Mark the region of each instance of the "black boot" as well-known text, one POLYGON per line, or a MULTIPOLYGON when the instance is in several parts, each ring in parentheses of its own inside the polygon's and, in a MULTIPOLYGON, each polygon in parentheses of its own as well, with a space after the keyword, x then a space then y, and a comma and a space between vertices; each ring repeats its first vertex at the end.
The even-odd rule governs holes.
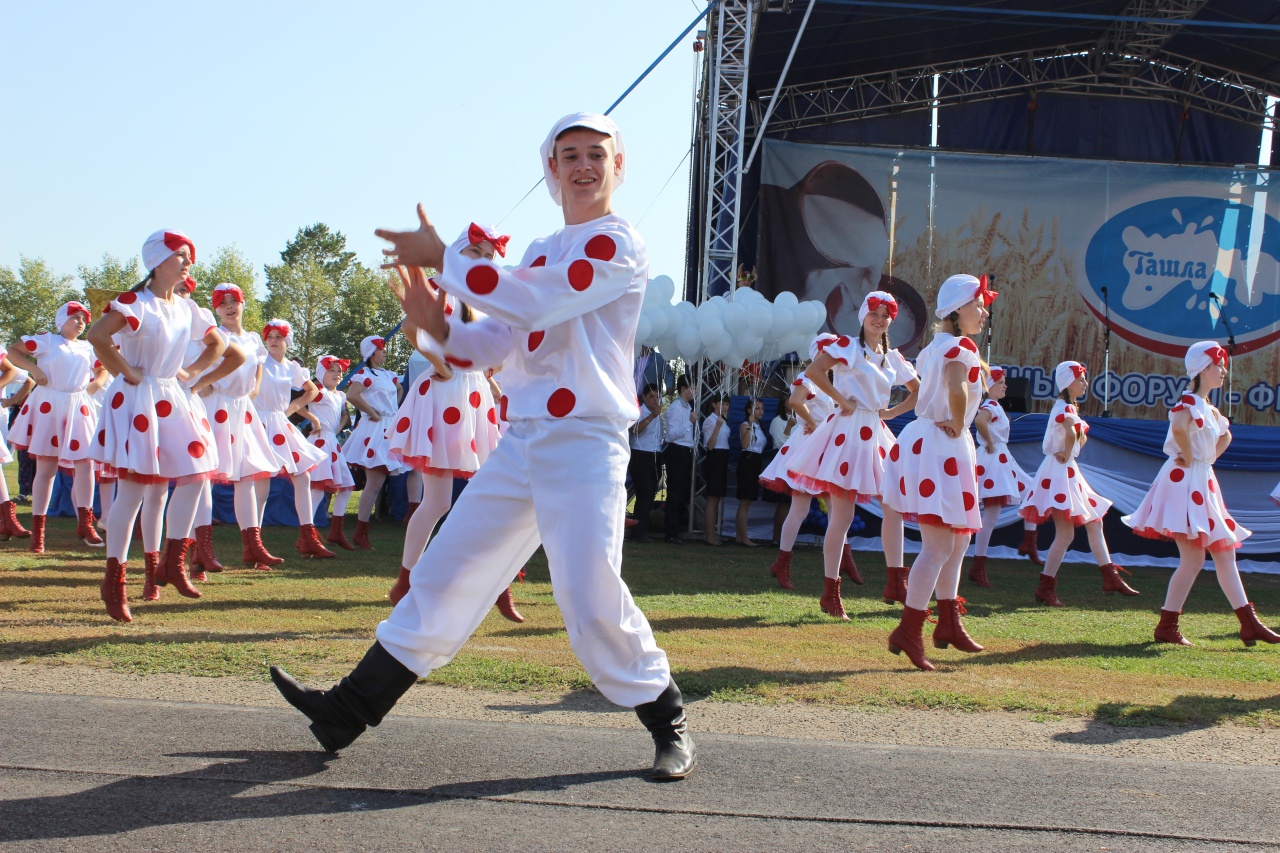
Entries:
POLYGON ((418 679, 417 675, 405 667, 376 641, 355 669, 332 688, 326 691, 309 688, 300 684, 279 666, 269 668, 272 681, 285 699, 312 721, 310 730, 326 752, 335 753, 351 744, 369 726, 377 726, 398 700, 418 679))
POLYGON ((639 719, 651 733, 656 747, 655 758, 652 771, 653 781, 673 781, 683 779, 691 773, 696 763, 696 751, 692 740, 688 733, 687 722, 680 690, 672 679, 667 687, 654 701, 636 706, 635 710, 639 719))

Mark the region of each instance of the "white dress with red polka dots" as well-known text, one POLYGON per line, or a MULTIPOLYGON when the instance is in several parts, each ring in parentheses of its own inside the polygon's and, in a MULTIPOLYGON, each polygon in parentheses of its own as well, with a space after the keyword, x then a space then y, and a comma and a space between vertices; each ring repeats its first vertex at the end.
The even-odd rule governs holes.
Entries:
MULTIPOLYGON (((205 401, 200 395, 193 394, 191 398, 192 412, 210 453, 213 457, 215 465, 220 468, 218 449, 205 401)), ((201 341, 190 341, 184 360, 184 365, 191 365, 200 357, 205 348, 201 341)), ((210 327, 216 327, 217 321, 212 312, 198 305, 193 304, 193 311, 199 313, 201 323, 208 323, 210 327)), ((189 391, 203 374, 191 374, 183 386, 189 391)))
POLYGON ((1176 413, 1185 410, 1191 414, 1189 436, 1193 457, 1186 467, 1177 466, 1175 459, 1180 453, 1171 425, 1163 448, 1168 457, 1138 508, 1122 519, 1137 535, 1153 539, 1183 539, 1196 546, 1212 551, 1224 551, 1238 548, 1252 533, 1236 522, 1229 513, 1213 470, 1219 438, 1228 432, 1231 424, 1203 397, 1187 392, 1170 412, 1171 421, 1176 413))
POLYGON ((209 451, 204 431, 193 414, 191 394, 176 379, 185 359, 188 342, 202 339, 213 328, 188 300, 177 297, 165 302, 146 290, 120 294, 106 309, 124 316, 126 325, 116 336, 123 361, 143 372, 142 383, 133 386, 120 374, 104 391, 104 401, 94 448, 94 458, 102 462, 104 476, 153 484, 172 482, 178 485, 213 478, 216 472, 214 457, 209 451))
POLYGON ((489 384, 483 371, 456 368, 448 381, 424 375, 409 389, 390 430, 390 455, 399 462, 423 473, 445 477, 468 478, 475 473, 496 446, 500 436, 498 414, 489 384))
MULTIPOLYGON (((804 433, 804 422, 797 422, 786 441, 759 477, 761 485, 773 491, 784 494, 811 495, 816 494, 790 476, 788 470, 789 462, 813 435, 804 433)), ((806 405, 815 423, 821 426, 834 411, 834 404, 830 398, 813 384, 807 377, 801 376, 792 383, 794 387, 803 387, 806 391, 806 405)))
POLYGON ((292 476, 310 472, 328 457, 324 452, 312 446, 289 420, 285 413, 291 404, 291 389, 300 390, 311 377, 307 370, 295 361, 287 359, 278 360, 269 354, 263 364, 262 380, 258 396, 252 401, 270 440, 270 448, 276 459, 278 476, 292 476))
POLYGON ((858 407, 848 416, 837 409, 822 422, 798 452, 789 458, 788 475, 809 493, 825 493, 860 502, 868 502, 880 496, 885 460, 896 440, 878 413, 888 405, 892 388, 918 378, 914 369, 895 349, 883 354, 870 350, 861 341, 843 336, 819 345, 819 349, 837 360, 832 372, 835 388, 858 407))
POLYGON ((395 423, 395 418, 398 408, 398 376, 384 369, 371 367, 366 365, 352 376, 351 383, 359 383, 362 387, 361 398, 364 403, 379 413, 380 419, 376 421, 367 414, 362 412, 359 422, 342 447, 347 463, 367 468, 386 467, 391 475, 407 470, 390 452, 391 443, 388 433, 395 423))
POLYGON ((307 405, 308 411, 319 419, 321 427, 310 432, 307 439, 315 448, 325 454, 325 459, 311 473, 311 489, 333 493, 353 490, 355 483, 347 463, 343 457, 337 436, 341 426, 343 413, 347 411, 348 404, 345 392, 321 387, 317 398, 307 405))
POLYGON ((1031 479, 1020 467, 1007 446, 1011 426, 1009 418, 998 402, 986 399, 978 409, 989 413, 988 431, 994 444, 990 453, 979 433, 976 451, 976 473, 980 499, 985 505, 1002 506, 1018 504, 1030 487, 1031 479))
MULTIPOLYGON (((13 461, 14 457, 5 440, 5 432, 0 430, 0 464, 7 464, 13 461)), ((0 343, 0 360, 7 358, 7 349, 0 343)), ((6 418, 6 424, 8 412, 0 411, 0 417, 6 418)))
POLYGON ((233 334, 223 327, 218 327, 219 335, 245 352, 245 362, 233 372, 214 383, 206 403, 218 452, 217 482, 234 483, 244 480, 267 479, 276 476, 280 468, 263 420, 258 414, 250 396, 256 387, 258 367, 267 361, 268 354, 258 333, 249 331, 233 334))
POLYGON ((1081 449, 1081 443, 1078 439, 1073 445, 1070 459, 1065 463, 1058 461, 1053 454, 1066 450, 1065 428, 1074 430, 1078 437, 1088 435, 1088 425, 1081 419, 1075 406, 1058 399, 1051 411, 1042 446, 1045 456, 1032 480, 1020 512, 1023 518, 1039 523, 1045 522, 1055 513, 1064 514, 1077 526, 1100 520, 1113 503, 1093 491, 1076 461, 1081 449))
POLYGON ((96 360, 92 347, 86 340, 68 340, 55 332, 22 337, 25 353, 36 358, 48 381, 47 385, 36 385, 10 428, 10 439, 15 447, 25 449, 33 458, 56 462, 61 468, 72 469, 75 463, 90 458, 96 423, 92 418, 92 404, 86 389, 93 377, 96 360))
POLYGON ((885 487, 881 501, 910 521, 951 528, 956 534, 972 534, 981 528, 981 517, 977 506, 976 449, 969 427, 972 423, 984 389, 977 347, 970 338, 939 332, 916 359, 921 382, 915 411, 917 418, 905 427, 890 451, 884 474, 885 487), (937 425, 952 418, 944 374, 946 366, 957 361, 967 368, 967 404, 959 435, 951 437, 937 425))
MULTIPOLYGON (((103 404, 106 398, 105 385, 96 391, 90 394, 90 406, 91 418, 95 426, 95 433, 102 414, 103 404)), ((116 478, 114 474, 107 474, 101 461, 94 460, 94 469, 98 483, 113 483, 116 478)))

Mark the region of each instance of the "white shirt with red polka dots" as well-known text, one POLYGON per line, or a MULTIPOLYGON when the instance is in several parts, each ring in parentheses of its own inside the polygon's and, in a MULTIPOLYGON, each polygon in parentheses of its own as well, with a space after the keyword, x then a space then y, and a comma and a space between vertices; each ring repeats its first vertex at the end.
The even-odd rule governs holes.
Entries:
POLYGON ((291 476, 309 472, 330 456, 310 444, 285 415, 291 403, 291 389, 300 390, 310 379, 310 373, 295 361, 270 356, 264 361, 261 387, 254 403, 270 441, 270 448, 279 462, 279 474, 291 476))
POLYGON ((96 359, 90 344, 82 340, 69 340, 54 332, 22 337, 25 353, 36 358, 48 381, 47 385, 35 386, 10 428, 14 446, 24 449, 34 458, 55 461, 63 468, 72 468, 76 462, 88 459, 92 451, 91 444, 97 425, 90 398, 85 389, 93 378, 96 359))
POLYGON ((530 246, 517 270, 507 271, 491 261, 461 255, 462 240, 447 251, 440 284, 447 291, 490 316, 466 325, 451 317, 449 340, 441 349, 449 362, 462 367, 503 364, 502 416, 509 421, 572 417, 601 417, 633 422, 639 417, 633 368, 635 334, 648 273, 647 257, 641 236, 622 218, 612 214, 583 224, 571 225, 530 246))

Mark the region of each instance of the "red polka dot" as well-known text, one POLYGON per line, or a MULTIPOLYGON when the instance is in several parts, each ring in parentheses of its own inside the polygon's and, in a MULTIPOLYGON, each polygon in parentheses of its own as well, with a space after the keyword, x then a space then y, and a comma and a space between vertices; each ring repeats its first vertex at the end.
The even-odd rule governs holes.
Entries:
POLYGON ((285 444, 286 440, 285 436, 281 433, 278 433, 273 436, 272 440, 273 444, 277 446, 281 446, 285 444))
POLYGON ((1025 491, 1026 486, 1022 483, 1018 483, 1018 488, 1020 493, 1021 492, 1025 491))
POLYGON ((594 275, 594 270, 590 262, 586 260, 579 259, 572 262, 569 267, 568 274, 568 280, 571 287, 576 291, 582 292, 591 286, 594 275))
POLYGON ((879 454, 881 459, 884 459, 886 455, 886 452, 883 446, 878 448, 879 454))
POLYGON ((492 266, 484 265, 477 265, 468 271, 465 278, 468 288, 477 295, 486 295, 494 291, 499 281, 499 274, 492 266))
POLYGON ((593 237, 586 243, 585 252, 587 257, 603 261, 610 261, 615 256, 617 249, 616 243, 611 237, 601 234, 593 237))
POLYGON ((1197 418, 1196 417, 1195 422, 1198 428, 1202 428, 1204 426, 1204 422, 1202 418, 1197 418))
POLYGON ((1208 482, 1208 487, 1210 492, 1216 492, 1216 484, 1215 480, 1211 479, 1208 482))
POLYGON ((958 460, 954 457, 949 457, 944 462, 944 472, 950 476, 958 476, 958 460))
POLYGON ((424 395, 427 393, 430 386, 430 378, 423 380, 418 389, 419 395, 424 395))
POLYGON ((445 357, 445 361, 450 365, 464 369, 467 369, 473 366, 474 362, 449 355, 445 357))
POLYGON ((156 403, 156 412, 159 417, 168 417, 172 412, 172 403, 166 400, 161 400, 156 403))
POLYGON ((1209 531, 1212 532, 1216 526, 1214 521, 1211 517, 1208 520, 1209 527, 1209 531))
POLYGON ((977 366, 970 368, 968 375, 968 382, 972 384, 977 382, 980 375, 980 370, 977 366))
POLYGON ((136 331, 140 328, 140 321, 136 318, 131 316, 126 318, 127 323, 131 330, 136 331))
POLYGON ((123 403, 125 399, 123 393, 118 391, 113 397, 111 403, 111 407, 114 409, 118 409, 123 403))
MULTIPOLYGON (((29 412, 29 405, 24 405, 20 413, 20 414, 25 415, 29 412)), ((28 432, 30 432, 31 428, 29 425, 28 432)))
POLYGON ((966 511, 972 510, 976 503, 976 499, 974 495, 965 491, 962 496, 964 507, 966 511))
POLYGON ((363 440, 363 446, 367 447, 369 445, 370 439, 369 437, 365 437, 363 440))
POLYGON ((496 409, 491 407, 488 412, 487 416, 490 423, 496 425, 498 421, 497 417, 497 413, 496 409))
POLYGON ((544 339, 545 335, 545 331, 533 331, 528 338, 528 349, 531 353, 540 346, 544 339))
POLYGON ((51 443, 53 447, 59 447, 59 437, 55 435, 51 437, 51 443))
POLYGON ((1076 476, 1076 472, 1074 468, 1067 468, 1068 478, 1073 478, 1076 476))
POLYGON ((972 339, 965 337, 961 337, 959 341, 959 346, 971 352, 976 353, 978 350, 977 346, 972 339))
POLYGON ((428 441, 434 441, 434 428, 429 426, 427 434, 428 441))
POLYGON ((140 432, 146 432, 149 426, 149 421, 145 415, 139 414, 134 418, 133 422, 134 428, 140 432))
POLYGON ((320 402, 323 398, 323 391, 318 391, 316 396, 312 402, 320 402))
POLYGON ((1184 394, 1181 398, 1181 402, 1186 405, 1190 406, 1195 404, 1195 397, 1190 394, 1184 394))
POLYGON ((296 464, 300 462, 300 455, 296 450, 292 454, 293 460, 296 464))
POLYGON ((1170 480, 1175 483, 1181 482, 1185 476, 1185 471, 1181 468, 1175 467, 1170 470, 1169 475, 1170 480))
POLYGON ((322 449, 325 445, 326 441, 322 437, 316 441, 315 445, 318 449, 322 449))
POLYGON ((338 460, 338 456, 337 452, 332 452, 331 455, 331 461, 333 462, 337 462, 338 460))
POLYGON ((474 408, 478 409, 481 405, 482 399, 480 392, 476 391, 472 391, 468 398, 470 405, 474 408))
POLYGON ((900 450, 899 445, 895 444, 891 449, 889 455, 890 460, 896 462, 900 459, 900 450))
POLYGON ((215 421, 221 424, 226 423, 229 417, 228 411, 224 409, 220 409, 215 414, 215 421))
POLYGON ((192 441, 188 447, 188 452, 191 457, 196 458, 200 458, 206 453, 206 448, 203 442, 197 441, 192 441))
POLYGON ((455 407, 448 407, 444 412, 442 416, 445 423, 452 425, 457 424, 461 418, 461 414, 459 409, 455 407))
POLYGON ((841 446, 845 443, 846 439, 845 434, 841 433, 836 436, 834 443, 837 447, 841 446))
POLYGON ((1202 493, 1198 491, 1193 491, 1191 495, 1192 502, 1198 505, 1203 505, 1204 501, 1204 497, 1202 493))
POLYGON ((923 439, 919 437, 914 443, 912 447, 912 451, 914 455, 919 455, 922 450, 923 439))
POLYGON ((999 462, 1003 464, 1007 464, 1008 460, 1007 454, 1001 453, 999 456, 999 462))
POLYGON ((372 449, 368 449, 366 454, 368 459, 369 457, 371 460, 374 456, 374 452, 372 449))
POLYGON ((1237 526, 1232 518, 1225 519, 1225 523, 1229 530, 1235 531, 1237 526))
POLYGON ((860 430, 859 435, 862 441, 870 441, 873 435, 873 430, 868 426, 864 426, 860 430))
POLYGON ((847 476, 849 471, 849 463, 846 461, 841 463, 839 467, 839 471, 842 476, 847 476))
POLYGON ((87 405, 82 405, 80 408, 80 412, 82 416, 87 416, 90 414, 89 409, 87 405))
POLYGON ((927 478, 922 480, 919 485, 919 492, 921 497, 928 498, 934 494, 936 487, 932 480, 927 478))
POLYGON ((953 347, 944 354, 944 359, 953 359, 957 358, 960 354, 960 347, 953 347))
POLYGON ((906 495, 905 478, 900 478, 899 489, 900 487, 900 493, 905 496, 906 495))
POLYGON ((840 348, 849 347, 851 344, 851 338, 846 335, 842 335, 836 340, 835 345, 840 348))
POLYGON ((47 414, 51 412, 51 404, 47 401, 40 403, 39 412, 42 414, 47 414))
POLYGON ((1066 495, 1062 493, 1054 494, 1054 502, 1057 504, 1065 504, 1067 500, 1066 495))
POLYGON ((29 340, 24 343, 26 349, 31 352, 35 352, 38 347, 38 343, 33 340, 29 340))
POLYGON ((1048 478, 1046 478, 1041 481, 1041 488, 1048 490, 1051 486, 1051 480, 1048 478))
POLYGON ((233 433, 230 437, 230 441, 233 445, 237 439, 233 433))
POLYGON ((105 430, 100 430, 98 434, 98 442, 101 446, 105 446, 105 430))
POLYGON ((547 261, 547 257, 544 255, 535 259, 530 265, 530 267, 542 267, 546 265, 547 261))
POLYGON ((508 398, 505 394, 500 396, 500 404, 499 415, 502 420, 508 420, 507 411, 508 413, 508 398))
POLYGON ((397 423, 396 428, 396 433, 404 433, 410 428, 410 420, 406 417, 401 417, 397 423))
POLYGON ((477 451, 477 446, 476 439, 472 437, 470 444, 470 448, 473 453, 477 451))
POLYGON ((980 465, 976 466, 975 473, 977 476, 981 476, 985 474, 985 466, 980 465))
POLYGON ((990 490, 994 488, 994 481, 991 479, 986 479, 983 483, 984 489, 990 490))
POLYGON ((74 451, 78 451, 80 447, 79 440, 73 439, 68 443, 69 450, 74 451))
POLYGON ((364 387, 369 388, 372 384, 372 380, 369 378, 365 378, 362 383, 364 387))
POLYGON ((128 305, 136 302, 137 296, 134 292, 126 292, 117 297, 115 301, 122 305, 128 305))
POLYGON ((547 403, 547 411, 554 417, 564 417, 570 414, 576 405, 576 396, 568 388, 561 388, 552 393, 547 403))
POLYGON ((1089 503, 1091 507, 1097 507, 1097 503, 1095 499, 1089 498, 1089 503))
POLYGON ((245 424, 247 425, 252 423, 253 419, 252 413, 247 411, 245 414, 244 419, 245 424))
POLYGON ((1059 413, 1055 418, 1056 423, 1063 423, 1065 420, 1065 413, 1059 413))

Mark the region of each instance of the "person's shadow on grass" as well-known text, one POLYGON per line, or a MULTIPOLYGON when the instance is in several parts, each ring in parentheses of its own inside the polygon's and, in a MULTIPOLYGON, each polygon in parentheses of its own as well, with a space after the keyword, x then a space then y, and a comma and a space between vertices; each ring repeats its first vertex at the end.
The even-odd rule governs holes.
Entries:
POLYGON ((1133 740, 1149 740, 1174 736, 1193 730, 1205 729, 1261 712, 1280 713, 1280 695, 1259 699, 1241 699, 1231 696, 1182 695, 1163 705, 1148 706, 1125 703, 1105 703, 1098 706, 1093 717, 1083 731, 1058 733, 1052 739, 1063 743, 1080 744, 1102 744, 1133 740))

